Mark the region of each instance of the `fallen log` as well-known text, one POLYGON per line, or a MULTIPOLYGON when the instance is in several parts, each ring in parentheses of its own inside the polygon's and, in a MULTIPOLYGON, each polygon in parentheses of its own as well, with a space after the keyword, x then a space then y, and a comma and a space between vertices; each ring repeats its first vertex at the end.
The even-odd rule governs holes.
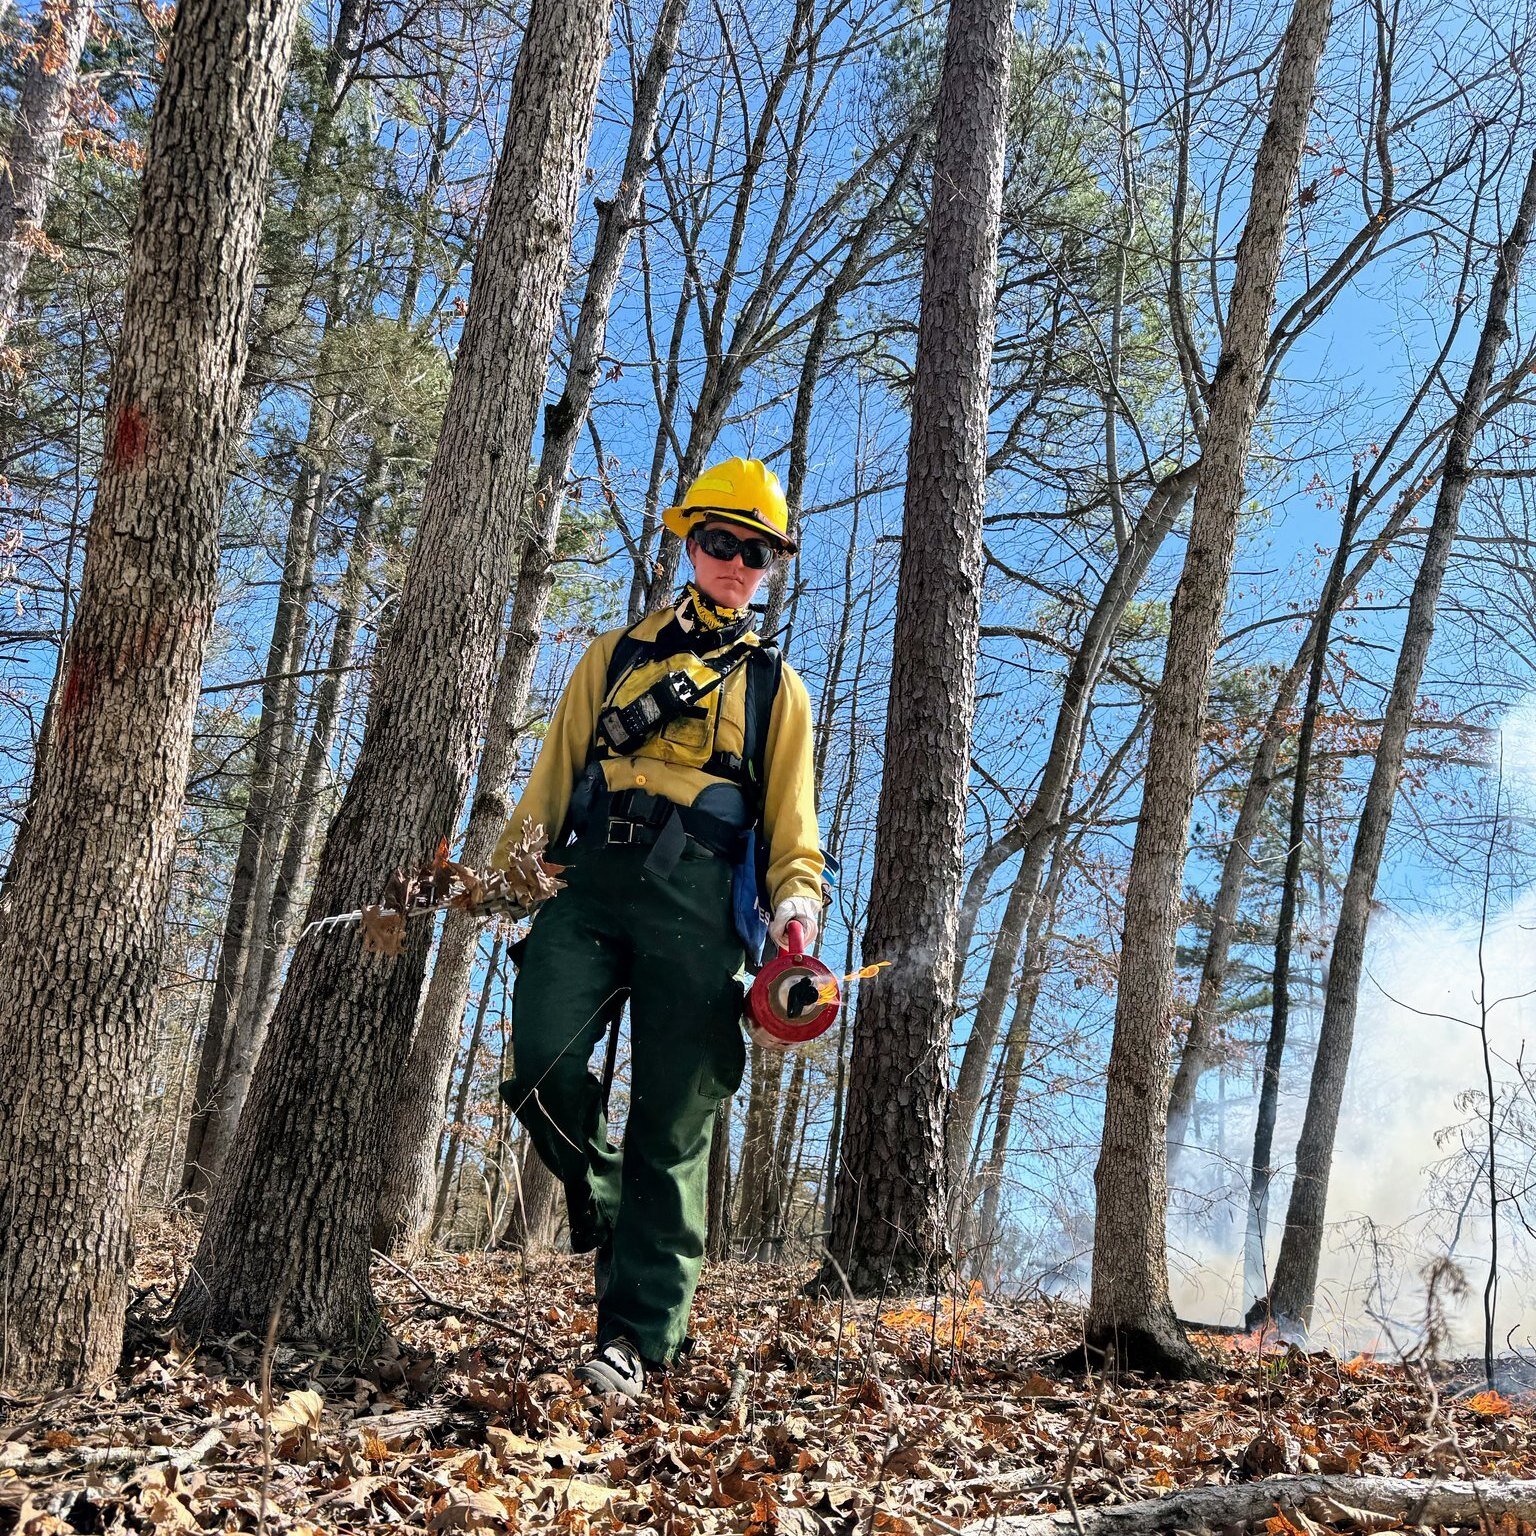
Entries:
POLYGON ((1536 1521, 1536 1480, 1419 1480, 1380 1476, 1302 1475, 1184 1489, 1156 1499, 1115 1506, 1079 1506, 1076 1517, 1068 1508, 1044 1515, 993 1517, 965 1528, 969 1536, 1146 1536, 1205 1532, 1235 1523, 1298 1511, 1314 1519, 1338 1522, 1356 1517, 1389 1517, 1411 1526, 1479 1526, 1508 1518, 1536 1521))

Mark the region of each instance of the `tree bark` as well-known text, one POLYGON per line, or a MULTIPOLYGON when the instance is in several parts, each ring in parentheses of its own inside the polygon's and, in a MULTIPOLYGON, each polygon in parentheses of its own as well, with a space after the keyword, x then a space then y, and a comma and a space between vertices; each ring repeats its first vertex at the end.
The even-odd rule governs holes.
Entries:
MULTIPOLYGON (((488 701, 498 618, 505 599, 533 426, 546 372, 608 32, 611 0, 535 0, 514 72, 504 146, 493 186, 440 441, 424 487, 419 528, 394 622, 381 646, 358 763, 326 840, 309 909, 316 917, 376 900, 395 865, 426 855, 457 823, 488 701)), ((351 936, 329 935, 300 947, 294 958, 255 1074, 236 1146, 216 1192, 179 1310, 185 1320, 264 1330, 279 1304, 288 1333, 355 1344, 378 1323, 368 1275, 376 1174, 387 1136, 379 1086, 393 1081, 409 1048, 430 939, 427 925, 415 924, 399 958, 360 955, 351 936)))
POLYGON ((185 0, 178 13, 153 120, 106 415, 107 444, 98 481, 77 614, 52 742, 40 765, 36 815, 48 838, 31 840, 11 880, 14 905, 0 934, 0 1212, 0 1270, 7 1290, 0 1378, 29 1389, 97 1381, 117 1366, 127 1295, 132 1150, 152 1035, 151 1011, 203 654, 216 600, 219 512, 229 477, 265 184, 297 8, 293 0, 185 0))
MULTIPOLYGON (((1261 1309, 1268 1285, 1264 1248, 1268 1219, 1268 1197, 1273 1175, 1272 1156, 1281 1071, 1288 1029, 1290 969, 1305 843, 1308 782, 1332 625, 1338 610, 1350 545, 1358 525, 1361 490, 1358 473, 1352 484, 1337 546, 1324 584, 1317 615, 1317 638, 1309 671, 1308 686, 1298 733, 1286 856, 1276 933, 1272 985, 1271 1025, 1266 1046, 1257 1112, 1251 1165, 1245 1259, 1246 1290, 1261 1309)), ((1249 1318, 1250 1326, 1258 1326, 1263 1320, 1262 1312, 1249 1318)))
POLYGON ((944 1151, 949 1035, 957 985, 956 912, 963 867, 963 831, 980 620, 981 552, 997 260, 1013 19, 1011 0, 951 0, 937 102, 933 209, 925 252, 887 728, 888 751, 880 796, 865 958, 895 960, 892 971, 860 998, 830 1255, 857 1291, 925 1287, 945 1269, 948 1251, 944 1151))
POLYGON ((1371 907, 1420 684, 1434 632, 1438 603, 1471 473, 1470 454, 1480 427, 1498 353, 1509 336, 1508 310, 1536 216, 1536 160, 1533 156, 1515 219, 1501 248, 1489 295, 1487 315, 1450 434, 1433 517, 1410 600, 1403 638, 1370 780, 1365 794, 1331 955, 1322 1022, 1283 1237, 1266 1309, 1285 1327, 1309 1327, 1320 1257, 1334 1143, 1351 1050, 1371 907))
POLYGON ((1296 0, 1285 33, 1266 129, 1256 157, 1245 227, 1239 244, 1222 351, 1213 379, 1186 561, 1175 595, 1127 889, 1116 1016, 1106 1091, 1104 1130, 1095 1178, 1097 1197, 1088 1344, 1113 1353, 1119 1366, 1182 1375, 1202 1372, 1202 1362, 1186 1340, 1169 1301, 1166 1254, 1166 1117, 1173 973, 1182 879, 1212 664, 1220 633, 1277 281, 1318 69, 1331 22, 1332 0, 1296 0))
MULTIPOLYGON (((634 111, 624 167, 613 200, 600 204, 596 235, 562 395, 545 410, 545 429, 533 498, 531 525, 523 545, 515 592, 460 858, 473 867, 487 864, 511 809, 508 791, 525 727, 544 621, 554 580, 554 554, 574 454, 599 377, 609 315, 653 156, 662 95, 677 49, 687 0, 666 0, 634 97, 634 111)), ((375 1245, 387 1251, 420 1230, 429 1201, 441 1103, 459 1038, 480 924, 469 914, 448 914, 409 1058, 394 1088, 395 1108, 380 1181, 375 1245)))
POLYGON ((42 7, 28 56, 11 133, 0 167, 0 352, 6 348, 16 321, 20 291, 33 253, 46 244, 42 226, 61 151, 79 64, 94 8, 93 0, 62 0, 61 5, 42 7))

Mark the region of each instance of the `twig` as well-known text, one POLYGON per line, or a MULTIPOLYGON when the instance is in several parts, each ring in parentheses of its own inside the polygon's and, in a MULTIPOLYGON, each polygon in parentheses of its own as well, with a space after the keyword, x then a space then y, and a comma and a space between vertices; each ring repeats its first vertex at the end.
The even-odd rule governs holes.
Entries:
POLYGON ((405 1268, 383 1252, 373 1248, 373 1257, 386 1264, 403 1278, 427 1301, 446 1311, 500 1331, 527 1344, 531 1342, 527 1331, 466 1305, 450 1301, 436 1295, 430 1291, 405 1268))
POLYGON ((280 1294, 273 1307, 266 1333, 260 1365, 260 1398, 262 1475, 259 1494, 258 1536, 265 1536, 272 1471, 272 1453, 270 1419, 272 1410, 271 1379, 276 1340, 285 1294, 280 1294))
POLYGON ((1078 1536, 1083 1536, 1083 1527, 1073 1489, 1073 1484, 1077 1463, 1090 1432, 1096 1422, 1099 1408, 1103 1400, 1108 1378, 1108 1360, 1099 1376, 1096 1393, 1088 1414, 1076 1439, 1070 1449, 1063 1468, 1062 1477, 1063 1494, 1073 1521, 1074 1529, 1078 1536))

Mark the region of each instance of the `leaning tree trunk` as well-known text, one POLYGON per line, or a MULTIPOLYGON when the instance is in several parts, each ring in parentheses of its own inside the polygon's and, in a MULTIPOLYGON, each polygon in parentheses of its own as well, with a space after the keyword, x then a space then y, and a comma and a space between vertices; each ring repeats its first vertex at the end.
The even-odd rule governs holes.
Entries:
POLYGON ((219 512, 228 482, 267 171, 297 9, 296 0, 185 0, 178 13, 153 120, 106 413, 106 447, 97 485, 78 609, 51 747, 40 765, 36 817, 49 836, 31 841, 11 879, 13 900, 0 943, 0 1273, 5 1276, 4 1336, 0 1344, 7 1384, 37 1387, 96 1380, 116 1368, 126 1304, 132 1149, 152 1034, 151 1009, 203 655, 216 599, 219 512))
POLYGON ((1240 240, 1221 356, 1214 377, 1186 560, 1175 595, 1127 889, 1116 1017, 1107 1082, 1104 1130, 1095 1178, 1097 1197, 1088 1344, 1113 1353, 1119 1365, 1183 1375, 1201 1370, 1199 1358, 1184 1336, 1169 1299, 1166 1253, 1166 1116, 1174 960, 1182 878, 1212 664, 1220 635, 1267 340, 1290 210, 1333 0, 1296 0, 1287 26, 1266 130, 1256 157, 1246 224, 1240 240))
MULTIPOLYGON (((460 859, 475 868, 487 864, 511 809, 508 792, 526 719, 543 626, 554 581, 555 550, 573 458, 600 373, 608 319, 652 161, 663 90, 675 56, 687 0, 666 0, 635 94, 635 106, 624 167, 613 199, 600 204, 596 235, 562 396, 545 410, 545 431, 532 503, 532 523, 523 546, 515 593, 460 859)), ((480 924, 467 914, 451 913, 446 919, 410 1056, 394 1087, 395 1105, 379 1185, 375 1243, 387 1251, 420 1230, 428 1210, 442 1105, 460 1033, 480 924)))
POLYGON ((1265 1050, 1252 1153, 1245 1252, 1245 1290, 1261 1311, 1249 1314, 1249 1324, 1256 1327, 1263 1321, 1262 1308, 1268 1285, 1264 1254, 1270 1188, 1273 1177, 1273 1138, 1278 1111, 1280 1078, 1288 1030, 1290 973, 1305 840, 1308 784, 1331 630, 1340 603, 1349 548, 1359 522, 1360 480, 1356 473, 1349 494, 1339 540, 1324 583, 1317 614, 1316 636, 1297 741, 1286 855, 1276 933, 1271 993, 1271 1023, 1265 1050))
POLYGON ((981 551, 997 257, 1013 16, 1011 0, 951 0, 937 105, 932 214, 925 253, 887 729, 889 745, 880 798, 865 957, 896 962, 880 983, 862 994, 850 1075, 845 1136, 829 1254, 857 1290, 925 1286, 943 1270, 948 1254, 944 1150, 949 1030, 957 988, 956 929, 980 617, 981 551))
POLYGON ((1508 310, 1536 216, 1536 158, 1534 154, 1517 213, 1501 249, 1489 296, 1487 316, 1451 429, 1435 509, 1409 604, 1403 640, 1361 814, 1332 949, 1322 1022, 1281 1247, 1268 1300, 1268 1312, 1284 1326, 1304 1329, 1309 1325, 1315 1294, 1335 1137, 1351 1050, 1371 907, 1419 688, 1435 628, 1437 606, 1471 473, 1470 458, 1499 352, 1509 335, 1508 310))
POLYGON ((65 0, 56 7, 43 7, 29 51, 11 133, 0 168, 0 351, 5 350, 16 320, 19 295, 33 253, 46 245, 42 226, 60 155, 80 58, 93 14, 93 0, 65 0))
MULTIPOLYGON (((493 186, 440 440, 424 489, 420 522, 394 623, 381 649, 358 762, 320 859, 309 910, 316 916, 375 901, 394 867, 427 854, 457 821, 488 702, 498 617, 505 599, 535 415, 543 388, 608 30, 611 0, 534 0, 514 74, 504 147, 493 186)), ((387 1136, 380 1087, 393 1082, 409 1047, 430 940, 428 925, 415 924, 399 958, 363 955, 351 935, 331 935, 299 946, 257 1066, 236 1144, 218 1185, 179 1308, 184 1319, 262 1329, 281 1303, 287 1332, 318 1339, 357 1341, 378 1321, 368 1276, 377 1169, 387 1136)))

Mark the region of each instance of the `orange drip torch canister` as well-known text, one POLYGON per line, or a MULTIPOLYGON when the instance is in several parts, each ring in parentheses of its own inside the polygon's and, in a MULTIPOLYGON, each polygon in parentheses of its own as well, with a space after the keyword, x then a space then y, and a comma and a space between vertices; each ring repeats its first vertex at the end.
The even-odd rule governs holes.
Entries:
POLYGON ((762 968, 747 995, 746 1016, 748 1030, 755 1043, 766 1049, 785 1050, 819 1037, 835 1022, 842 1002, 838 978, 817 958, 804 952, 803 927, 793 920, 786 927, 786 948, 762 968))

